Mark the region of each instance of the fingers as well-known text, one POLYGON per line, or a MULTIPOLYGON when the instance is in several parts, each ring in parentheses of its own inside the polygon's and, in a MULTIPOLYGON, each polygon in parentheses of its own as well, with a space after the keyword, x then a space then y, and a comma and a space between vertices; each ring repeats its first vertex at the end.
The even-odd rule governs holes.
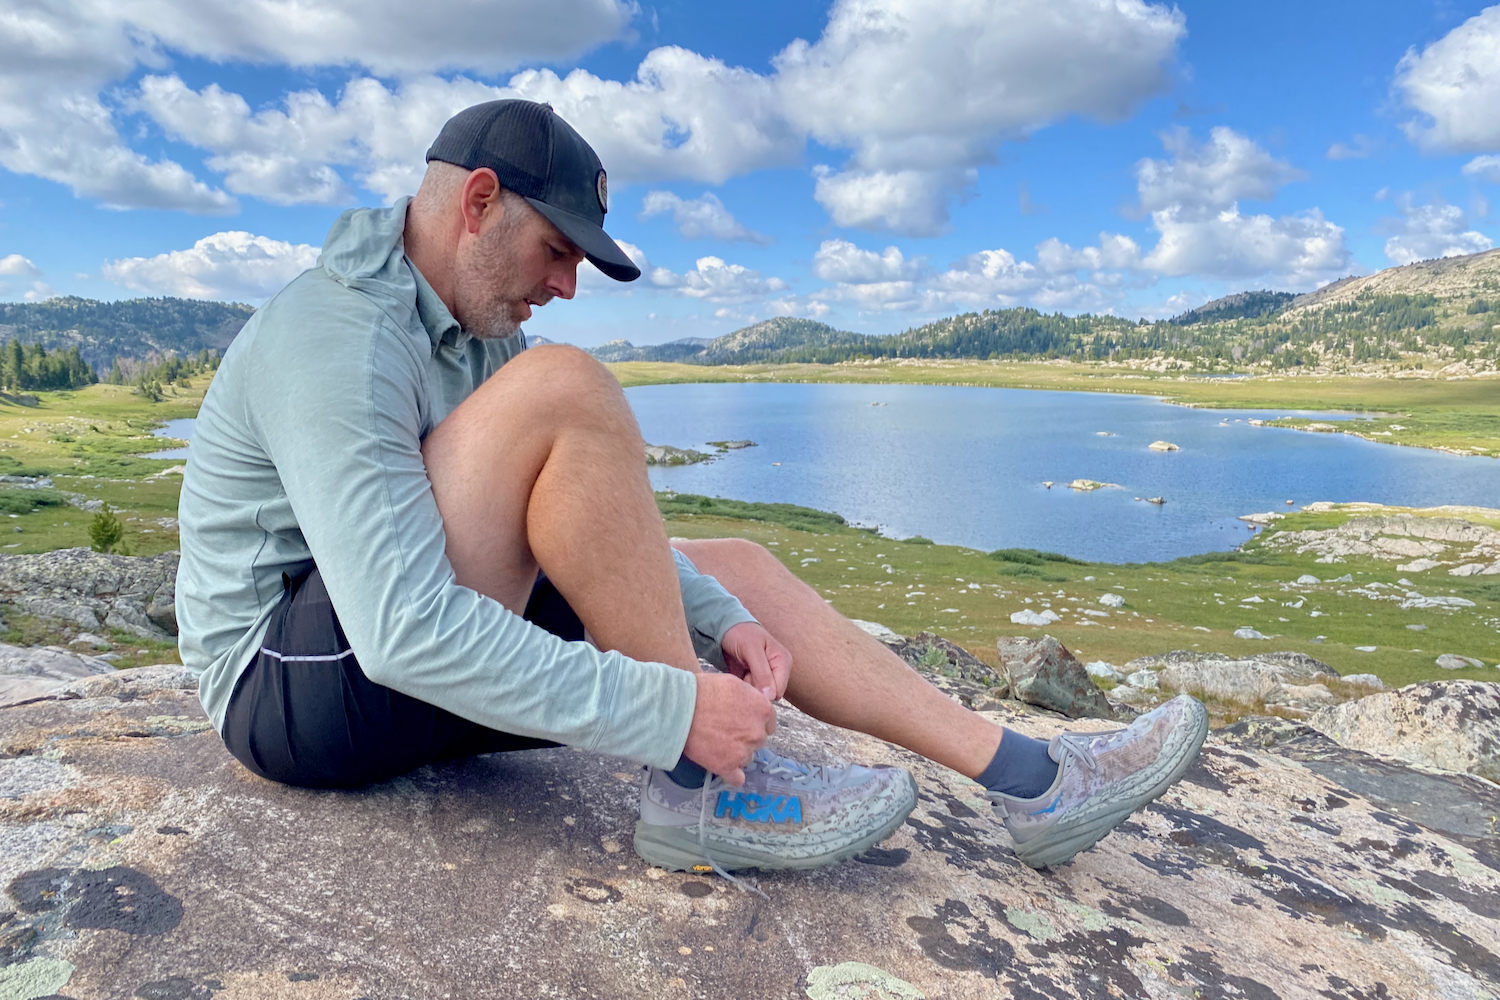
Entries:
POLYGON ((778 696, 777 682, 766 648, 762 645, 758 644, 746 651, 742 659, 749 676, 744 679, 764 695, 768 701, 775 701, 778 696))
POLYGON ((768 658, 768 662, 773 677, 774 695, 771 700, 778 700, 784 696, 789 680, 792 661, 790 652, 773 638, 769 639, 773 645, 768 658))
POLYGON ((742 768, 735 768, 734 770, 722 773, 719 775, 726 783, 733 787, 738 788, 743 786, 745 782, 745 775, 742 768))

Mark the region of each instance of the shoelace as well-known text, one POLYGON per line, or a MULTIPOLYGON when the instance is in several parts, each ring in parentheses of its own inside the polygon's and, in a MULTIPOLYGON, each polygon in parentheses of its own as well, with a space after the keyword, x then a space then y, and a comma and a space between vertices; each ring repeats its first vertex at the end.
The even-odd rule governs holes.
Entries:
POLYGON ((1089 733, 1063 733, 1058 735, 1057 740, 1065 755, 1071 755, 1085 764, 1092 770, 1097 770, 1094 750, 1089 745, 1103 736, 1103 742, 1099 748, 1100 752, 1118 746, 1121 740, 1132 733, 1132 728, 1128 727, 1107 734, 1089 733))
POLYGON ((773 751, 764 748, 755 752, 751 764, 746 770, 757 769, 769 774, 789 776, 795 782, 815 781, 826 782, 829 778, 829 768, 824 765, 808 765, 777 754, 773 751))
POLYGON ((1057 741, 1065 756, 1070 755, 1079 760, 1092 770, 1097 767, 1093 753, 1088 745, 1090 741, 1091 734, 1076 733, 1064 733, 1057 736, 1057 741))
POLYGON ((707 861, 714 873, 733 884, 743 892, 753 892, 769 902, 769 897, 757 886, 735 876, 721 867, 708 851, 706 844, 706 824, 710 792, 722 786, 723 782, 716 774, 705 770, 705 777, 700 792, 700 815, 697 828, 698 840, 701 855, 707 861))

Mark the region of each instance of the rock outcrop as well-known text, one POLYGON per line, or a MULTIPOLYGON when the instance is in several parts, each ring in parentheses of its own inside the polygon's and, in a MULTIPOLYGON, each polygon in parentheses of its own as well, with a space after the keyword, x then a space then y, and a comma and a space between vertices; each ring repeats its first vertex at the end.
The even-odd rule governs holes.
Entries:
POLYGON ((52 696, 77 680, 116 672, 110 662, 91 656, 81 655, 59 647, 19 647, 0 643, 0 707, 52 696))
POLYGON ((1471 773, 1500 783, 1500 683, 1463 680, 1421 683, 1375 694, 1324 709, 1308 720, 1310 725, 1347 747, 1391 756, 1430 767, 1471 773))
POLYGON ((645 461, 648 466, 663 465, 673 466, 680 465, 695 464, 712 461, 715 455, 701 452, 691 449, 683 449, 668 445, 654 445, 646 444, 645 449, 645 461))
MULTIPOLYGON (((1231 657, 1221 653, 1190 650, 1176 650, 1167 653, 1138 658, 1123 665, 1119 670, 1127 676, 1127 686, 1138 692, 1149 692, 1158 688, 1171 693, 1185 692, 1201 697, 1248 705, 1259 703, 1280 704, 1293 711, 1308 712, 1336 699, 1324 682, 1340 678, 1338 672, 1330 666, 1305 654, 1289 651, 1262 653, 1247 657, 1231 657), (1146 673, 1155 678, 1150 684, 1138 680, 1146 673)), ((1128 699, 1133 692, 1127 690, 1121 694, 1128 699)))
POLYGON ((38 554, 0 556, 0 601, 42 618, 65 623, 89 632, 110 627, 147 638, 167 639, 176 635, 175 586, 178 558, 176 552, 143 558, 99 553, 85 548, 72 548, 38 554))
MULTIPOLYGON (((0 995, 6 998, 288 1000, 580 997, 907 998, 1218 998, 1222 1000, 1436 1000, 1493 996, 1500 987, 1500 869, 1490 817, 1500 814, 1500 792, 1470 775, 1427 773, 1343 747, 1305 727, 1272 719, 1211 736, 1198 763, 1174 789, 1071 864, 1041 873, 1021 866, 973 783, 885 744, 784 711, 774 745, 812 760, 852 759, 910 767, 919 782, 920 803, 903 830, 858 859, 822 871, 752 877, 765 899, 710 876, 651 870, 630 849, 640 771, 625 762, 562 748, 457 761, 359 791, 302 791, 255 779, 228 755, 203 718, 184 670, 164 666, 83 680, 55 698, 0 710, 0 995)), ((991 711, 988 717, 1037 737, 1114 724, 991 711)))
POLYGON ((1018 700, 1054 711, 1072 719, 1087 718, 1114 719, 1115 711, 1083 665, 1054 637, 1044 636, 1039 639, 1020 637, 1003 637, 997 641, 997 650, 1001 663, 1009 678, 1010 695, 1018 700))
MULTIPOLYGON (((1500 530, 1456 517, 1429 517, 1403 513, 1384 516, 1358 516, 1335 528, 1277 532, 1265 535, 1263 544, 1271 548, 1290 549, 1300 554, 1315 553, 1319 563, 1341 563, 1348 557, 1369 557, 1398 563, 1398 571, 1418 573, 1448 565, 1450 575, 1463 576, 1500 574, 1500 530)), ((1332 504, 1314 503, 1304 509, 1312 512, 1331 508, 1332 504)))

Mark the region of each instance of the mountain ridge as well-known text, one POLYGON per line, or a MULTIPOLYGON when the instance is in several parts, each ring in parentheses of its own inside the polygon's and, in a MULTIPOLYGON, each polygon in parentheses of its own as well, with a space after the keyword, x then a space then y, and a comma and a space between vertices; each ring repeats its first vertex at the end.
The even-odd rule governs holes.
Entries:
MULTIPOLYGON (((1500 315, 1500 248, 1460 257, 1440 258, 1345 278, 1301 295, 1266 289, 1233 293, 1162 321, 1133 321, 1106 314, 1065 315, 1021 307, 955 314, 890 335, 866 335, 797 317, 774 317, 714 338, 689 337, 651 346, 614 340, 591 350, 602 362, 651 361, 712 365, 818 363, 907 358, 1113 361, 1179 363, 1211 369, 1229 366, 1303 367, 1345 358, 1349 363, 1398 362, 1413 355, 1497 363, 1496 317, 1500 315)), ((167 297, 102 302, 69 295, 36 303, 0 302, 0 344, 12 338, 56 351, 77 347, 85 361, 102 373, 118 358, 141 359, 168 354, 190 355, 206 349, 222 352, 254 312, 249 305, 167 297)))

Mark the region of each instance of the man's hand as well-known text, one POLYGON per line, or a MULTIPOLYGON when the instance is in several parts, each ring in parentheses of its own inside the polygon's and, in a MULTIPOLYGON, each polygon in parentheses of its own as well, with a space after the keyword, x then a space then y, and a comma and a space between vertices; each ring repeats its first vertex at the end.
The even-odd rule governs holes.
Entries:
POLYGON ((756 622, 743 622, 732 627, 725 634, 721 643, 726 666, 733 675, 746 681, 766 695, 768 700, 775 701, 783 697, 788 683, 792 660, 790 652, 762 626, 756 622))
POLYGON ((700 672, 696 675, 697 691, 694 715, 683 753, 690 759, 736 787, 743 785, 745 778, 743 768, 776 728, 776 712, 769 699, 749 684, 728 674, 700 672))

